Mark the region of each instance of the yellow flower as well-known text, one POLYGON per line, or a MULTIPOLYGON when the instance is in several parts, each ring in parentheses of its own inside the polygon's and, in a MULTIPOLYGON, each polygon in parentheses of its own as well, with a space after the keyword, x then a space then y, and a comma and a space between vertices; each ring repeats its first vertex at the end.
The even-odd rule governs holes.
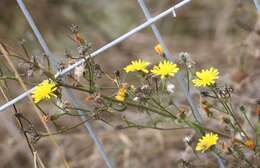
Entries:
POLYGON ((162 80, 165 77, 170 76, 174 76, 179 70, 179 69, 176 64, 174 64, 171 62, 167 60, 165 60, 161 62, 160 61, 159 66, 154 66, 152 70, 150 71, 155 75, 161 76, 162 80))
POLYGON ((207 133, 207 134, 203 136, 203 137, 199 139, 199 143, 198 141, 196 148, 196 151, 201 151, 203 152, 207 150, 211 147, 217 144, 218 136, 217 134, 209 133, 207 133))
POLYGON ((32 92, 32 97, 34 101, 34 103, 37 103, 44 99, 48 99, 47 100, 52 98, 53 97, 58 97, 53 93, 56 89, 57 90, 56 84, 53 81, 49 80, 45 80, 37 86, 35 88, 32 92))
POLYGON ((137 59, 139 60, 132 61, 131 64, 130 64, 123 69, 128 73, 129 72, 141 71, 145 73, 146 73, 150 72, 145 68, 151 63, 141 60, 142 59, 137 59))
POLYGON ((119 101, 123 102, 125 99, 127 92, 127 84, 123 84, 122 87, 120 87, 118 91, 116 96, 115 97, 116 100, 119 101))
POLYGON ((196 77, 198 78, 191 81, 195 84, 194 85, 199 87, 201 86, 205 87, 206 86, 210 86, 215 83, 215 80, 218 79, 219 75, 218 77, 219 72, 218 70, 212 67, 209 69, 204 70, 204 69, 200 72, 196 72, 196 77))
POLYGON ((160 44, 157 44, 154 48, 155 52, 160 55, 163 55, 164 53, 163 49, 160 44))

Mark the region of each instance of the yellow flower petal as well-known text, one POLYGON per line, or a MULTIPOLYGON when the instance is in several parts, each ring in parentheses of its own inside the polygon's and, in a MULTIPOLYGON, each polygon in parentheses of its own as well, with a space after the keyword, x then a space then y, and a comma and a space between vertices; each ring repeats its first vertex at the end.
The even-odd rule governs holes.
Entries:
POLYGON ((169 76, 174 76, 179 70, 179 69, 176 64, 174 64, 171 62, 167 60, 163 60, 165 61, 160 62, 158 66, 154 66, 152 70, 150 71, 155 75, 161 76, 162 79, 169 76))
POLYGON ((207 150, 213 146, 217 144, 218 139, 218 135, 213 133, 207 133, 207 134, 200 138, 198 144, 197 142, 196 151, 201 151, 203 152, 207 150))
POLYGON ((35 87, 35 88, 32 92, 32 97, 34 101, 34 103, 38 103, 42 100, 46 99, 47 100, 51 99, 53 97, 57 97, 53 92, 57 90, 56 83, 52 82, 54 81, 48 80, 44 80, 42 83, 35 87))
POLYGON ((194 85, 199 87, 201 86, 203 87, 210 86, 215 83, 216 79, 218 79, 219 75, 218 77, 219 72, 218 70, 212 67, 209 69, 204 70, 204 69, 200 72, 196 72, 196 76, 197 78, 192 80, 192 81, 194 84, 194 85))
POLYGON ((119 101, 123 102, 125 99, 125 97, 118 95, 114 98, 118 101, 119 101))
POLYGON ((127 84, 123 84, 123 86, 119 88, 119 89, 116 96, 115 97, 116 100, 123 102, 124 101, 127 94, 127 88, 128 88, 127 84))
POLYGON ((134 61, 132 61, 131 64, 130 64, 123 69, 127 72, 126 73, 138 71, 142 71, 142 72, 146 73, 150 72, 145 68, 151 63, 142 60, 140 59, 134 61))

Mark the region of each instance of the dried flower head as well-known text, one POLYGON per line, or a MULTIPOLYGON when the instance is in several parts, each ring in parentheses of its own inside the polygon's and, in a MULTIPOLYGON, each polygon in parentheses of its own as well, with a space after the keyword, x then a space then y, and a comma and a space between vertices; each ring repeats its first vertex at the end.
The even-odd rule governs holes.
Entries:
POLYGON ((34 103, 38 103, 42 100, 46 99, 47 100, 51 99, 53 97, 57 97, 54 92, 57 90, 56 83, 55 83, 51 80, 44 80, 42 83, 35 87, 35 88, 32 92, 32 97, 34 101, 34 103))
POLYGON ((85 70, 85 65, 83 64, 79 66, 74 69, 74 73, 75 79, 79 82, 81 78, 82 77, 85 70))
POLYGON ((213 146, 217 144, 218 139, 218 135, 213 133, 207 133, 207 134, 203 136, 203 137, 199 139, 199 143, 198 141, 196 148, 196 151, 201 151, 203 152, 207 150, 213 146))
POLYGON ((71 28, 71 32, 72 32, 74 36, 73 37, 74 40, 78 45, 85 44, 86 40, 81 36, 79 32, 80 32, 79 26, 77 25, 71 25, 70 30, 71 28))
POLYGON ((147 66, 151 63, 142 60, 140 59, 134 61, 132 61, 131 64, 130 64, 123 69, 127 72, 126 73, 138 71, 141 71, 145 73, 148 73, 149 71, 147 68, 147 66))
POLYGON ((191 168, 194 166, 190 163, 191 162, 184 159, 180 159, 177 163, 178 167, 187 168, 191 168))
POLYGON ((151 71, 154 75, 157 75, 161 77, 161 79, 162 79, 169 76, 174 76, 179 70, 179 69, 176 64, 173 63, 167 60, 163 60, 165 61, 160 62, 158 66, 155 65, 151 71))
POLYGON ((179 58, 180 62, 186 64, 184 63, 188 63, 187 62, 190 58, 190 57, 189 53, 185 52, 180 52, 179 54, 179 58))
POLYGON ((221 148, 219 148, 222 153, 227 154, 231 152, 231 148, 232 144, 230 141, 222 141, 221 143, 220 141, 220 146, 219 147, 221 148))
POLYGON ((76 49, 78 49, 78 53, 82 56, 86 55, 86 53, 90 51, 91 47, 91 45, 89 44, 84 44, 86 45, 81 45, 76 49))
POLYGON ((210 105, 206 100, 202 100, 201 105, 202 108, 205 113, 206 113, 207 117, 209 117, 209 118, 213 116, 213 112, 210 110, 211 106, 210 105))
POLYGON ((257 105, 260 105, 260 99, 257 99, 256 102, 257 105))
POLYGON ((189 144, 190 145, 192 141, 192 135, 187 135, 189 136, 185 136, 183 139, 183 142, 189 144))
POLYGON ((79 33, 80 29, 79 31, 79 26, 74 24, 72 24, 70 28, 71 32, 74 34, 79 33))
POLYGON ((64 101, 63 106, 63 108, 68 109, 72 108, 72 104, 68 101, 64 101))
POLYGON ((144 85, 142 86, 141 86, 140 90, 143 94, 148 96, 151 95, 152 91, 152 88, 148 85, 144 85))
POLYGON ((74 39, 76 43, 80 45, 84 45, 86 42, 86 40, 81 36, 79 32, 78 32, 74 34, 74 39))
POLYGON ((198 72, 196 72, 196 75, 197 79, 193 79, 192 81, 194 84, 194 85, 199 87, 201 86, 205 87, 208 86, 212 86, 212 84, 215 84, 216 79, 218 79, 219 75, 218 77, 219 72, 218 70, 212 67, 212 68, 204 70, 204 68, 202 71, 198 72))
POLYGON ((96 98, 92 95, 87 96, 85 97, 85 101, 88 102, 92 101, 96 98))
POLYGON ((259 117, 260 115, 260 108, 259 104, 256 108, 256 113, 259 117))
POLYGON ((50 116, 46 115, 45 114, 42 118, 42 120, 45 124, 46 123, 50 120, 50 116))
MULTIPOLYGON (((99 64, 95 64, 94 67, 94 71, 95 77, 99 79, 102 78, 103 75, 105 75, 105 73, 99 64)), ((115 76, 118 78, 120 78, 120 76, 115 76)))
POLYGON ((233 88, 229 86, 225 85, 224 87, 214 87, 214 89, 219 97, 224 98, 230 98, 231 95, 233 91, 233 88))
POLYGON ((231 122, 230 118, 225 116, 224 115, 221 119, 222 122, 226 124, 230 124, 231 122))
POLYGON ((117 69, 114 73, 116 77, 116 78, 120 78, 121 74, 120 76, 120 71, 118 70, 117 69))
POLYGON ((182 119, 185 119, 187 117, 188 109, 185 107, 181 107, 177 114, 178 117, 182 119))

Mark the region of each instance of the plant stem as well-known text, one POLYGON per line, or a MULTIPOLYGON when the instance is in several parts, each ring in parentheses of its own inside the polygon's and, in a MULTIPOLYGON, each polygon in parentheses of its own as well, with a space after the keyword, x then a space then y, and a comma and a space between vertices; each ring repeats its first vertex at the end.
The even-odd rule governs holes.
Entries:
POLYGON ((215 88, 211 88, 216 97, 223 106, 226 111, 229 113, 227 114, 230 114, 234 120, 237 126, 239 127, 240 131, 239 131, 241 135, 241 132, 243 132, 246 137, 248 137, 246 133, 243 129, 236 117, 232 110, 230 109, 226 102, 221 99, 218 95, 214 89, 215 88))
MULTIPOLYGON (((184 119, 178 118, 171 113, 164 107, 160 105, 161 109, 152 108, 149 106, 138 104, 128 101, 124 101, 124 103, 130 106, 144 109, 155 113, 165 117, 170 118, 174 120, 178 119, 180 121, 184 123, 188 126, 195 129, 198 128, 200 128, 197 130, 205 130, 216 133, 222 136, 223 137, 227 138, 231 138, 230 136, 218 131, 214 130, 210 128, 208 128, 200 124, 200 125, 194 122, 188 121, 184 119), (165 113, 161 112, 162 109, 164 111, 168 113, 165 113)), ((62 83, 58 83, 62 86, 77 90, 79 90, 85 92, 90 92, 88 89, 76 87, 71 85, 69 85, 62 83)), ((103 98, 110 101, 117 102, 119 102, 115 99, 104 95, 99 95, 103 98)), ((236 139, 236 141, 242 144, 244 143, 236 139)))
POLYGON ((67 132, 76 128, 82 125, 86 122, 90 121, 92 118, 87 118, 89 119, 84 120, 77 124, 71 127, 67 128, 65 128, 56 132, 53 132, 49 134, 50 133, 44 133, 42 132, 38 134, 42 137, 45 137, 55 135, 61 134, 67 132))

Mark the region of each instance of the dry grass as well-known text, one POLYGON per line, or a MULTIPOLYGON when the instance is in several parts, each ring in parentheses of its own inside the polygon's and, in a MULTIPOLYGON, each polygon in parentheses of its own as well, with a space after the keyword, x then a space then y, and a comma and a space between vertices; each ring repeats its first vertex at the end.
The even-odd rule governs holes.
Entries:
MULTIPOLYGON (((213 65, 219 68, 222 74, 222 80, 232 84, 235 90, 234 97, 234 101, 237 106, 242 104, 250 106, 249 113, 252 120, 256 119, 254 114, 255 106, 255 100, 259 98, 260 92, 259 86, 260 80, 260 71, 259 66, 260 62, 259 37, 260 23, 253 11, 253 6, 247 3, 241 8, 237 8, 236 1, 221 1, 218 5, 204 0, 185 10, 180 12, 180 17, 176 23, 177 30, 173 30, 172 18, 168 18, 159 25, 163 30, 168 45, 175 54, 182 51, 186 51, 190 52, 193 58, 197 63, 196 67, 204 67, 208 65, 213 65), (250 31, 244 30, 240 24, 248 26, 252 28, 250 31), (195 33, 186 31, 190 25, 187 24, 192 24, 191 28, 195 33), (241 22, 237 24, 236 19, 239 18, 241 22), (185 28, 180 24, 185 23, 185 28), (165 24, 171 28, 165 28, 165 24), (247 67, 242 70, 241 67, 247 67), (189 8, 191 11, 187 12, 189 8)), ((163 167, 167 168, 176 167, 178 161, 184 157, 189 158, 195 154, 186 148, 183 142, 183 137, 192 133, 191 131, 162 131, 147 129, 136 129, 116 130, 104 123, 97 121, 93 121, 94 127, 114 163, 121 168, 138 168, 145 167, 154 168, 163 167)), ((17 127, 16 122, 11 109, 0 115, 0 167, 7 168, 17 167, 22 168, 33 167, 33 159, 22 134, 17 127)), ((153 62, 158 60, 152 50, 153 46, 156 42, 154 38, 150 32, 143 32, 137 34, 119 47, 108 51, 97 58, 97 62, 101 64, 106 72, 111 73, 116 70, 121 68, 135 57, 140 57, 153 62), (104 64, 104 57, 106 60, 104 64)), ((71 167, 79 168, 84 167, 99 168, 106 167, 89 136, 85 134, 82 128, 65 135, 57 135, 59 145, 71 167)), ((63 167, 57 158, 59 157, 57 152, 51 148, 50 142, 46 139, 41 139, 36 147, 46 167, 54 168, 63 167)), ((101 30, 97 30, 93 34, 87 33, 90 37, 89 40, 93 42, 95 47, 98 47, 109 41, 119 34, 106 36, 111 30, 101 30)), ((216 160, 212 157, 207 157, 203 154, 198 156, 199 160, 192 160, 192 163, 199 168, 217 167, 216 160)), ((39 119, 36 118, 27 102, 24 101, 18 104, 19 110, 32 119, 35 125, 40 125, 39 119)), ((46 31, 47 38, 54 47, 61 48, 72 47, 68 43, 67 39, 63 40, 61 44, 53 44, 58 42, 54 37, 53 32, 46 31)), ((141 115, 137 115, 133 112, 129 111, 114 117, 106 116, 111 123, 116 124, 120 115, 127 115, 133 119, 138 120, 141 115)), ((13 91, 11 92, 12 98, 22 92, 16 82, 7 82, 13 91)), ((10 38, 6 40, 10 46, 16 50, 21 51, 17 46, 13 44, 13 33, 10 38)), ((62 27, 59 39, 66 38, 62 27)), ((63 124, 69 125, 72 121, 64 119, 63 124)), ((159 7, 163 8, 168 6, 169 2, 164 4, 159 7)), ((87 32, 91 32, 95 28, 86 28, 87 32)), ((4 104, 4 98, 0 97, 1 104, 4 104)), ((7 29, 2 25, 0 31, 7 29)), ((230 167, 235 167, 231 160, 230 167)), ((135 5, 130 3, 131 10, 135 5)), ((0 65, 3 63, 0 56, 0 65)), ((66 21, 63 26, 68 26, 66 21)), ((87 22, 82 25, 87 27, 87 22)), ((37 17, 42 18, 41 13, 37 17)), ((109 24, 101 22, 109 27, 109 24)), ((3 37, 9 36, 3 33, 3 37)), ((57 53, 63 51, 58 49, 57 53)), ((79 121, 76 118, 73 122, 79 121)), ((153 5, 153 10, 157 9, 153 5)), ((244 125, 246 129, 249 125, 244 125)), ((211 127, 215 127, 212 123, 211 127)))

